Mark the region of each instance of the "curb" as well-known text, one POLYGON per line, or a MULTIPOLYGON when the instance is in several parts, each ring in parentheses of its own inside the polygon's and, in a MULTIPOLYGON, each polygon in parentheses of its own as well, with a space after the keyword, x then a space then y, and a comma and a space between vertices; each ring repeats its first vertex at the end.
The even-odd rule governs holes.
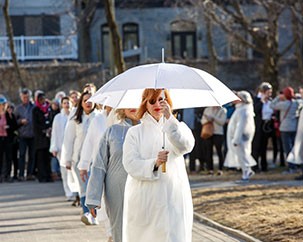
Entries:
POLYGON ((231 235, 246 242, 263 242, 241 231, 234 229, 228 227, 220 224, 205 217, 198 213, 194 212, 194 218, 200 222, 206 225, 216 229, 223 232, 231 235))

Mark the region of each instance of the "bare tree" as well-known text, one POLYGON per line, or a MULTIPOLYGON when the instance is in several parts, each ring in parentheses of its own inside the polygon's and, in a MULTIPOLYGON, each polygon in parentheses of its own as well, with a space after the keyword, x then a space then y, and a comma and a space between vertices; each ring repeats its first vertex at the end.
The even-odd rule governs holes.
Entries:
POLYGON ((91 61, 91 46, 90 27, 96 11, 97 5, 99 1, 100 0, 75 0, 76 16, 78 17, 77 22, 78 20, 78 30, 79 42, 78 40, 79 48, 79 59, 82 63, 91 61))
POLYGON ((22 78, 21 72, 20 69, 19 64, 15 51, 13 36, 14 36, 13 31, 11 20, 9 14, 9 0, 5 0, 3 7, 3 12, 6 24, 6 30, 9 40, 9 45, 13 63, 16 71, 17 77, 19 81, 20 85, 21 88, 25 87, 25 84, 22 78))
MULTIPOLYGON (((79 58, 80 62, 89 62, 91 59, 91 46, 90 29, 98 4, 102 0, 75 0, 76 14, 78 17, 79 44, 79 58)), ((103 0, 107 20, 111 35, 111 45, 113 48, 113 59, 118 73, 122 73, 125 69, 125 66, 122 51, 122 43, 121 38, 119 34, 118 29, 115 18, 114 11, 114 0, 103 0)))
POLYGON ((210 21, 216 24, 227 33, 227 36, 232 36, 239 44, 243 45, 246 49, 250 48, 260 55, 262 57, 263 63, 261 73, 261 80, 271 82, 275 89, 277 90, 279 86, 278 75, 278 64, 281 57, 285 54, 293 47, 297 40, 296 35, 281 52, 279 51, 278 32, 278 21, 283 11, 293 5, 295 1, 279 1, 257 0, 250 0, 249 6, 253 8, 257 12, 257 16, 252 15, 245 7, 245 1, 234 0, 226 1, 222 1, 218 0, 214 1, 208 0, 187 0, 186 4, 202 9, 203 12, 210 21))
POLYGON ((299 1, 297 3, 292 6, 291 5, 292 19, 292 25, 293 35, 295 38, 295 52, 296 58, 298 62, 298 79, 299 81, 303 80, 303 45, 302 47, 303 39, 303 14, 302 16, 303 10, 303 2, 299 1))
POLYGON ((205 16, 206 28, 206 29, 207 47, 209 55, 209 71, 213 74, 215 75, 216 73, 218 58, 216 51, 214 47, 213 41, 212 30, 212 26, 211 19, 207 16, 205 16))
POLYGON ((113 48, 112 52, 115 65, 118 74, 119 74, 125 71, 125 64, 124 59, 122 53, 122 42, 115 19, 114 10, 114 0, 104 0, 106 17, 107 19, 108 25, 110 29, 112 46, 113 48))

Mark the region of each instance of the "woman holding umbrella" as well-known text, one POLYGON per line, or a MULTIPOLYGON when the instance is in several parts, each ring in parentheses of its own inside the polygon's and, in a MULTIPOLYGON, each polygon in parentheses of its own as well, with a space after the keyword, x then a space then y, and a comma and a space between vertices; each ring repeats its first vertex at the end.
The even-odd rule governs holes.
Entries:
POLYGON ((125 187, 123 219, 123 242, 143 241, 146 242, 163 241, 188 242, 192 240, 193 207, 190 188, 186 171, 183 155, 189 153, 192 149, 194 145, 194 138, 191 131, 184 123, 180 122, 171 113, 172 103, 168 91, 164 90, 165 98, 162 98, 161 89, 145 89, 142 96, 142 100, 136 116, 141 119, 142 123, 129 129, 123 147, 123 164, 125 169, 128 174, 125 187), (167 172, 163 174, 159 168, 165 163, 167 167, 167 172))

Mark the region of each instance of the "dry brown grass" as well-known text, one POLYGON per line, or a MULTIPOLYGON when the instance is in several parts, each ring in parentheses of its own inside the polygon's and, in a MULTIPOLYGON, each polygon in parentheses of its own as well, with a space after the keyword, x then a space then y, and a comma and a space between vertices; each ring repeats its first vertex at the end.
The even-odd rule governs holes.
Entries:
MULTIPOLYGON (((195 206, 195 211, 223 225, 246 232, 248 234, 265 242, 296 242, 303 241, 303 186, 279 186, 249 185, 224 188, 201 188, 193 190, 193 199, 195 206)), ((292 180, 294 176, 282 176, 280 171, 276 171, 271 173, 258 174, 253 178, 256 180, 260 179, 277 180, 292 180)), ((240 174, 226 174, 221 177, 210 177, 202 176, 191 178, 195 180, 204 181, 209 181, 213 179, 222 181, 240 178, 240 174)))

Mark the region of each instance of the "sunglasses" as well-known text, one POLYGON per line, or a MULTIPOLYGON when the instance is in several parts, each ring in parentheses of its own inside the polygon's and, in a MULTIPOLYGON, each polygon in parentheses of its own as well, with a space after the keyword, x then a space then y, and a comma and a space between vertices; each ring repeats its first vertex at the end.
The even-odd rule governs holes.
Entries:
POLYGON ((157 101, 160 102, 164 99, 161 97, 157 98, 159 99, 155 99, 153 98, 147 101, 152 105, 154 105, 157 101))

